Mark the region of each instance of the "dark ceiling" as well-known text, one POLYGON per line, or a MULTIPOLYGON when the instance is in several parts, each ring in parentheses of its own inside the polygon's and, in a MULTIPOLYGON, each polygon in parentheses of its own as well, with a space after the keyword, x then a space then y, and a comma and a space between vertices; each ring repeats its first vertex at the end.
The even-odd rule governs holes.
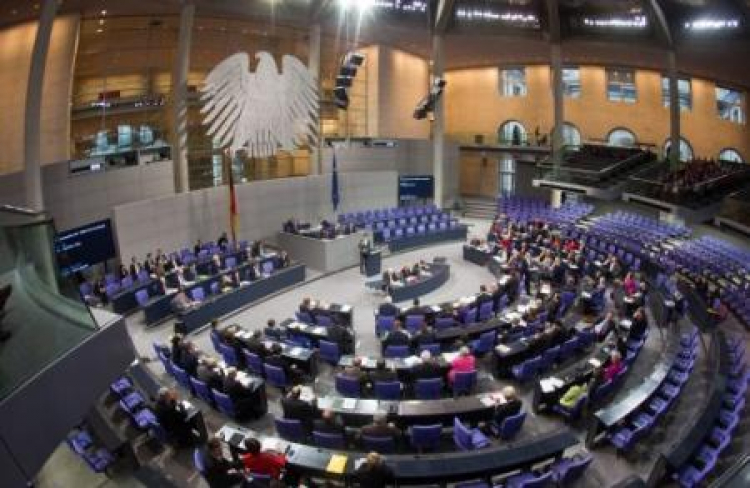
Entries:
MULTIPOLYGON (((687 74, 715 79, 750 88, 750 0, 448 0, 452 8, 442 24, 445 29, 446 68, 453 68, 518 63, 546 63, 549 58, 549 40, 556 37, 555 17, 559 17, 559 33, 566 62, 600 64, 615 63, 663 70, 670 42, 676 51, 679 69, 687 74), (685 24, 699 18, 729 18, 738 20, 737 28, 697 32, 686 29, 685 24), (629 20, 646 18, 641 29, 593 25, 611 18, 629 20), (491 16, 510 13, 524 21, 499 21, 491 16), (667 37, 661 28, 660 17, 669 29, 667 37)), ((338 0, 195 0, 198 15, 253 19, 300 27, 308 25, 311 18, 317 17, 326 31, 335 35, 342 20, 338 0)), ((359 39, 360 43, 382 43, 430 58, 431 34, 438 8, 438 0, 421 0, 428 7, 423 11, 397 11, 376 7, 363 17, 359 39)), ((107 16, 160 15, 177 15, 183 0, 60 0, 59 13, 76 13, 86 17, 100 16, 104 10, 107 16)), ((41 0, 1 0, 0 5, 0 27, 37 18, 41 0)), ((349 9, 350 25, 355 23, 356 9, 349 9)), ((401 4, 413 4, 416 0, 397 0, 401 4)))

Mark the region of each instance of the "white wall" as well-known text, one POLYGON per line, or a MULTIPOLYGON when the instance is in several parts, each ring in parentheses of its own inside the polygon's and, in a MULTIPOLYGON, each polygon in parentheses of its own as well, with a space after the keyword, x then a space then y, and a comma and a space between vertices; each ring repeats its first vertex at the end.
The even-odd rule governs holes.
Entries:
MULTIPOLYGON (((167 252, 191 245, 198 239, 205 241, 215 240, 221 233, 229 229, 228 187, 217 187, 142 201, 113 208, 113 221, 121 259, 128 262, 133 255, 141 259, 148 253, 160 248, 167 252)), ((240 218, 239 239, 273 239, 287 218, 296 217, 303 221, 313 221, 334 216, 331 201, 331 174, 251 182, 236 187, 240 218)), ((397 173, 393 171, 339 172, 341 201, 339 212, 395 206, 397 202, 397 173)))

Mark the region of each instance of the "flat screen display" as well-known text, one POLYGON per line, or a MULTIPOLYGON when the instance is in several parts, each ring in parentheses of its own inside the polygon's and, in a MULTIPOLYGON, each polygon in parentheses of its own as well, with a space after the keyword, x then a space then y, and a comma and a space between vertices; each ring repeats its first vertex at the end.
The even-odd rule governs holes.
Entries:
POLYGON ((430 175, 421 175, 419 176, 399 176, 399 200, 425 199, 431 199, 434 195, 434 177, 430 175))
POLYGON ((107 219, 58 233, 55 238, 55 250, 61 274, 66 276, 113 258, 116 256, 115 247, 111 230, 111 221, 107 219))

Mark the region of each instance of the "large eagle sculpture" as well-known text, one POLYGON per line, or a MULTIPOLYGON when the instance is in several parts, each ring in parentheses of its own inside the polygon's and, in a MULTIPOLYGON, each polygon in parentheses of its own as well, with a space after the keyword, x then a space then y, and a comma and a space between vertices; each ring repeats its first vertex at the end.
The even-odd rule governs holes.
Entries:
POLYGON ((255 54, 257 65, 255 72, 251 72, 248 53, 237 53, 230 56, 216 66, 206 77, 201 98, 204 103, 201 112, 205 114, 204 125, 209 126, 208 134, 220 148, 229 148, 232 155, 244 149, 250 157, 270 157, 280 150, 292 150, 308 142, 314 144, 317 138, 318 91, 316 81, 307 67, 294 56, 286 55, 282 57, 282 73, 278 72, 277 65, 271 53, 262 51, 255 54))

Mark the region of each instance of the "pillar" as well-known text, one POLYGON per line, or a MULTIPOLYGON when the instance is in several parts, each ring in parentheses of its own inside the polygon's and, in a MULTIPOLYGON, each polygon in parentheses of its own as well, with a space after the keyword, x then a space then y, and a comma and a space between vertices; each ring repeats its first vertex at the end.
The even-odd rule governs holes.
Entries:
POLYGON ((52 30, 58 4, 57 0, 44 0, 41 9, 35 41, 33 48, 25 103, 24 134, 24 169, 25 205, 32 210, 42 211, 44 207, 41 172, 41 120, 43 85, 46 64, 52 30))
MULTIPOLYGON (((320 78, 321 68, 320 64, 321 54, 321 26, 318 22, 310 26, 309 37, 309 50, 308 67, 316 83, 319 96, 319 103, 322 101, 322 94, 320 78)), ((310 174, 322 174, 322 153, 321 148, 323 141, 321 111, 319 104, 317 118, 317 144, 310 147, 310 174)))
POLYGON ((189 70, 190 52, 195 10, 195 4, 188 0, 182 6, 180 16, 180 26, 176 56, 172 79, 172 156, 173 160, 175 193, 189 192, 187 136, 188 115, 187 98, 187 79, 189 70))
POLYGON ((676 55, 674 50, 670 50, 668 54, 668 73, 670 113, 670 134, 671 150, 668 157, 670 166, 676 166, 679 162, 679 147, 681 138, 680 113, 678 78, 676 63, 676 55))
MULTIPOLYGON (((443 204, 444 176, 444 133, 445 129, 443 100, 441 96, 435 105, 433 114, 434 118, 432 129, 433 147, 433 165, 434 187, 434 203, 438 208, 442 208, 443 204)), ((444 77, 444 61, 443 38, 442 34, 433 34, 432 57, 432 71, 433 79, 444 77)))
POLYGON ((564 145, 563 129, 564 125, 564 102, 561 47, 559 43, 552 43, 551 48, 552 93, 553 99, 553 112, 554 118, 552 136, 552 155, 554 167, 557 167, 562 159, 562 153, 564 145))

